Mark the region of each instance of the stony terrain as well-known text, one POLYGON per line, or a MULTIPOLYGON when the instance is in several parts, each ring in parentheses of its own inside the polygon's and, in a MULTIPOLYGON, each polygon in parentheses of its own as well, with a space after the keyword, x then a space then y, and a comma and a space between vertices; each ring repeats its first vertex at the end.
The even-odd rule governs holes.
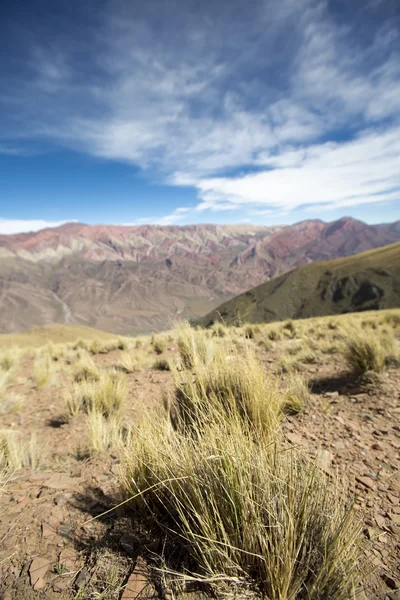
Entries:
MULTIPOLYGON (((0 591, 2 600, 26 600, 44 598, 118 599, 135 598, 140 590, 145 597, 169 594, 167 581, 157 581, 161 588, 154 589, 148 569, 163 549, 158 546, 147 547, 140 535, 140 525, 127 505, 115 508, 121 499, 119 477, 119 452, 110 448, 107 453, 89 452, 90 439, 86 415, 67 416, 64 396, 72 387, 77 365, 92 352, 92 358, 102 373, 121 363, 128 353, 138 363, 133 372, 125 374, 128 392, 124 402, 124 421, 138 425, 145 414, 162 411, 162 396, 173 386, 170 371, 161 371, 160 360, 169 361, 177 356, 176 333, 156 338, 98 346, 81 341, 73 346, 48 346, 36 351, 51 358, 46 377, 39 372, 33 350, 23 351, 15 368, 3 361, 3 371, 14 369, 6 381, 3 373, 0 407, 1 430, 20 432, 24 441, 35 435, 39 451, 33 451, 38 464, 8 474, 0 499, 0 533, 2 544, 0 559, 0 591)), ((308 378, 311 394, 306 397, 302 412, 284 419, 283 432, 288 442, 309 456, 316 457, 318 467, 331 476, 346 480, 362 525, 366 563, 360 579, 364 589, 356 597, 360 600, 398 600, 400 584, 400 418, 400 372, 394 360, 381 375, 358 380, 350 373, 341 349, 341 327, 347 327, 350 318, 377 336, 377 325, 385 335, 399 334, 400 313, 387 320, 384 312, 284 324, 237 329, 238 335, 247 337, 268 372, 281 374, 283 382, 293 371, 308 378)))
POLYGON ((170 327, 177 318, 192 318, 202 316, 221 303, 247 290, 300 265, 315 261, 346 256, 395 242, 400 240, 400 223, 370 226, 348 217, 331 223, 314 220, 283 227, 274 227, 197 225, 182 227, 140 226, 134 227, 108 226, 91 226, 75 223, 34 233, 0 236, 0 332, 21 332, 53 322, 82 324, 121 334, 159 330, 170 327))

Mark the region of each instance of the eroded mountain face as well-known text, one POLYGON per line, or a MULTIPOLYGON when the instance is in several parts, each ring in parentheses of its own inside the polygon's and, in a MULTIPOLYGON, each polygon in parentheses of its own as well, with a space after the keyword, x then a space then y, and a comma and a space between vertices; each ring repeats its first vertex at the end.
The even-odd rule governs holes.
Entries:
POLYGON ((234 296, 305 263, 350 255, 400 240, 400 223, 372 226, 353 219, 345 218, 328 224, 318 220, 299 223, 292 226, 275 227, 198 225, 183 227, 140 226, 128 227, 107 225, 95 226, 73 223, 39 232, 0 237, 0 332, 22 331, 52 322, 80 323, 119 333, 131 333, 169 328, 175 319, 198 317, 234 296))

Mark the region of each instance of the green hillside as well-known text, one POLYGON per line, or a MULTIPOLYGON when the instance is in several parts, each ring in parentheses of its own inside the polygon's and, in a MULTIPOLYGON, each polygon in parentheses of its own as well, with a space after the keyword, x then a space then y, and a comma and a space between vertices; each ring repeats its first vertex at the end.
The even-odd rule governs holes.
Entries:
POLYGON ((400 307, 400 243, 391 245, 349 257, 305 265, 258 286, 221 305, 196 322, 207 327, 222 320, 229 325, 238 321, 255 323, 275 321, 290 318, 294 319, 361 311, 400 307))

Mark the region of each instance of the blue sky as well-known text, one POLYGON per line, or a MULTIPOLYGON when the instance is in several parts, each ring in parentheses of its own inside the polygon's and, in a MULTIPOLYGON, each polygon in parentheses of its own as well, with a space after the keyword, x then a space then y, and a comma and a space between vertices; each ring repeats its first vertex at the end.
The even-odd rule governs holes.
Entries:
POLYGON ((278 224, 316 217, 327 221, 347 214, 372 223, 400 219, 400 4, 398 0, 156 0, 92 0, 65 2, 58 0, 3 0, 0 9, 0 232, 12 233, 70 220, 92 223, 142 224, 235 223, 278 224))

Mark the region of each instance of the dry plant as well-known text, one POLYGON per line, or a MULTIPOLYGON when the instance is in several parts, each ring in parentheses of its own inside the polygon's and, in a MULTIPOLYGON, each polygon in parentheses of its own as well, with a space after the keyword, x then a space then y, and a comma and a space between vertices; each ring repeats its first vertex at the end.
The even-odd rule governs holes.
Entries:
POLYGON ((87 381, 98 381, 100 378, 100 371, 91 357, 87 354, 81 358, 75 370, 74 379, 76 382, 87 381))
POLYGON ((215 350, 215 345, 207 337, 206 332, 202 331, 195 331, 187 322, 177 328, 177 341, 180 357, 181 366, 186 369, 191 369, 200 364, 207 364, 212 361, 215 350))
POLYGON ((357 375, 361 375, 367 371, 380 372, 392 361, 397 359, 398 353, 396 341, 392 332, 372 331, 369 328, 364 330, 353 325, 347 328, 343 336, 344 348, 344 355, 347 362, 352 371, 357 375))
POLYGON ((290 372, 285 380, 283 392, 284 396, 283 410, 286 415, 294 415, 301 412, 310 398, 310 391, 308 381, 306 377, 299 373, 290 372))
POLYGON ((154 370, 165 371, 169 371, 170 369, 170 363, 167 359, 163 358, 158 358, 153 364, 153 368, 154 370))
POLYGON ((34 378, 35 384, 38 389, 44 387, 50 383, 53 374, 55 370, 55 366, 51 358, 46 349, 42 349, 44 350, 38 352, 34 364, 34 378))
POLYGON ((13 430, 0 430, 0 470, 14 471, 23 468, 29 468, 36 469, 40 465, 41 459, 41 452, 37 443, 36 438, 33 434, 28 440, 24 438, 20 432, 13 430))
POLYGON ((7 414, 19 412, 23 404, 23 397, 15 393, 11 393, 7 395, 3 395, 0 399, 0 415, 5 415, 7 414))
POLYGON ((170 422, 151 418, 135 432, 130 447, 125 450, 126 473, 124 482, 140 518, 151 521, 150 525, 159 527, 170 540, 172 547, 180 549, 191 558, 192 571, 181 577, 206 582, 220 591, 232 591, 232 586, 260 593, 266 598, 281 600, 348 600, 354 592, 360 555, 357 543, 359 531, 338 490, 322 472, 298 458, 294 452, 282 452, 275 443, 265 443, 264 436, 258 436, 253 426, 236 413, 214 413, 214 406, 210 405, 214 418, 202 427, 191 431, 191 435, 184 435, 182 427, 174 428, 170 422))
POLYGON ((102 413, 95 410, 90 410, 88 417, 89 438, 88 447, 90 454, 101 454, 110 451, 115 451, 127 445, 131 445, 130 430, 123 426, 121 419, 119 414, 115 414, 105 417, 102 413))
POLYGON ((19 362, 20 354, 18 349, 14 348, 6 351, 0 354, 0 369, 4 371, 9 371, 18 367, 19 362))
POLYGON ((161 354, 166 350, 167 344, 166 339, 163 337, 159 336, 155 337, 152 340, 152 345, 157 355, 161 354))
POLYGON ((176 409, 179 413, 181 421, 189 426, 202 427, 211 419, 215 418, 214 412, 228 414, 239 414, 243 420, 250 422, 264 435, 274 435, 279 424, 282 405, 282 396, 279 391, 279 383, 276 377, 267 376, 250 343, 243 340, 244 344, 239 350, 230 338, 224 338, 214 347, 212 361, 206 363, 202 360, 204 339, 201 333, 193 333, 191 338, 190 371, 181 371, 172 363, 171 368, 176 390, 176 409), (200 352, 197 345, 200 344, 200 352))

